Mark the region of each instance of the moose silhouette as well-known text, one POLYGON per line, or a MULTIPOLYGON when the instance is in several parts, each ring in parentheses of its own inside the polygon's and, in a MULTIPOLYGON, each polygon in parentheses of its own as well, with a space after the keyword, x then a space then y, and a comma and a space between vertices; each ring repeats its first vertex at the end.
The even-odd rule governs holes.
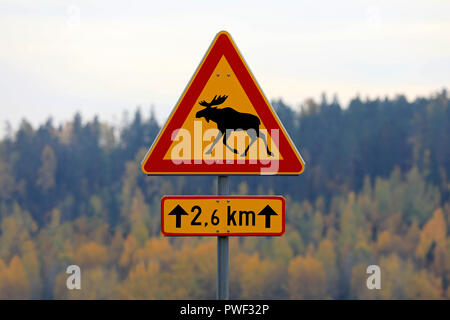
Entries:
POLYGON ((259 118, 252 114, 239 112, 230 107, 220 108, 212 107, 224 103, 228 96, 225 95, 221 96, 216 96, 209 103, 204 100, 198 103, 205 108, 196 113, 196 118, 204 118, 207 122, 212 121, 216 123, 219 131, 217 136, 209 149, 205 154, 211 154, 214 147, 220 140, 223 137, 222 141, 225 146, 234 153, 238 154, 238 151, 227 144, 228 135, 233 131, 237 131, 244 130, 251 139, 249 144, 241 155, 242 156, 246 156, 250 147, 259 137, 264 141, 268 155, 273 156, 267 144, 266 136, 259 129, 261 122, 259 118))

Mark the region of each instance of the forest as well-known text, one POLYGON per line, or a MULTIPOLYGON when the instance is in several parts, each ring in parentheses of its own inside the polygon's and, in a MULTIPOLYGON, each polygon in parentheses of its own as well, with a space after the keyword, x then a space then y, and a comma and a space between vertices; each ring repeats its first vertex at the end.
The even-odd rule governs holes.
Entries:
MULTIPOLYGON (((229 179, 232 194, 281 195, 286 196, 286 233, 280 237, 230 237, 230 299, 450 299, 450 112, 446 89, 408 102, 405 96, 370 99, 357 96, 343 107, 336 96, 330 99, 324 94, 319 102, 310 99, 298 106, 289 106, 280 99, 272 101, 272 106, 307 164, 301 176, 234 176, 229 179), (373 264, 381 267, 381 290, 368 290, 366 267, 373 264)), ((96 118, 86 120, 77 112, 69 122, 54 125, 52 118, 35 128, 25 118, 16 130, 8 130, 0 141, 0 299, 214 299, 216 288, 216 237, 163 237, 160 231, 160 198, 165 195, 210 195, 216 192, 217 177, 211 176, 146 176, 140 170, 140 163, 161 127, 152 111, 147 118, 139 107, 132 116, 124 118, 120 126, 113 126, 96 118), (73 263, 81 267, 81 290, 67 290, 65 269, 73 263)))

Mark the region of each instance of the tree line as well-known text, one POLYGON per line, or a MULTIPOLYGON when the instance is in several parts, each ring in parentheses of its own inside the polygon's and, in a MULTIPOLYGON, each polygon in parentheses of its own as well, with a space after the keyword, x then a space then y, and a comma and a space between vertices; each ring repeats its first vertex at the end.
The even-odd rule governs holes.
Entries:
MULTIPOLYGON (((299 177, 231 177, 231 191, 235 194, 281 194, 287 197, 286 234, 280 238, 246 237, 231 238, 231 298, 450 298, 450 238, 447 232, 450 216, 449 194, 450 150, 450 110, 447 93, 443 90, 426 98, 418 98, 409 103, 403 95, 392 99, 363 99, 356 97, 344 109, 335 97, 330 102, 324 95, 319 103, 309 99, 296 109, 280 100, 273 101, 272 105, 306 162, 306 171, 299 177), (382 290, 369 291, 365 286, 365 266, 379 264, 383 273, 382 290)), ((212 194, 216 187, 215 177, 147 177, 140 172, 140 162, 161 128, 153 113, 146 119, 138 108, 131 121, 124 121, 120 129, 95 118, 86 122, 79 113, 69 122, 55 126, 51 119, 36 128, 24 119, 16 132, 7 134, 0 142, 0 298, 215 298, 215 241, 207 238, 165 238, 160 235, 159 200, 165 194, 212 194), (65 286, 65 268, 72 263, 83 269, 82 291, 69 291, 65 286)))

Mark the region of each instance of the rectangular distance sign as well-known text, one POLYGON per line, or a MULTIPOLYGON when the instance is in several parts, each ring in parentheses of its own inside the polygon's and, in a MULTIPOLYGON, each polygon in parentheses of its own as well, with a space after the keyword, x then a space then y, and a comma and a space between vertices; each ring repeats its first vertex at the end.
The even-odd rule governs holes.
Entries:
POLYGON ((161 199, 161 230, 164 235, 169 236, 263 236, 279 236, 283 234, 285 230, 285 199, 281 196, 166 196, 161 199))

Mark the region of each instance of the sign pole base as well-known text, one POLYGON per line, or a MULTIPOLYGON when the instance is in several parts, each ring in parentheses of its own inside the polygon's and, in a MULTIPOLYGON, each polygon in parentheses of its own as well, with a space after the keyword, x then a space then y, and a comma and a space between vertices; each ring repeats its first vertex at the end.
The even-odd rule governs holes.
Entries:
MULTIPOLYGON (((229 240, 227 236, 218 236, 217 239, 217 300, 229 300, 229 240)), ((228 176, 218 176, 218 195, 229 195, 229 189, 228 176)))

